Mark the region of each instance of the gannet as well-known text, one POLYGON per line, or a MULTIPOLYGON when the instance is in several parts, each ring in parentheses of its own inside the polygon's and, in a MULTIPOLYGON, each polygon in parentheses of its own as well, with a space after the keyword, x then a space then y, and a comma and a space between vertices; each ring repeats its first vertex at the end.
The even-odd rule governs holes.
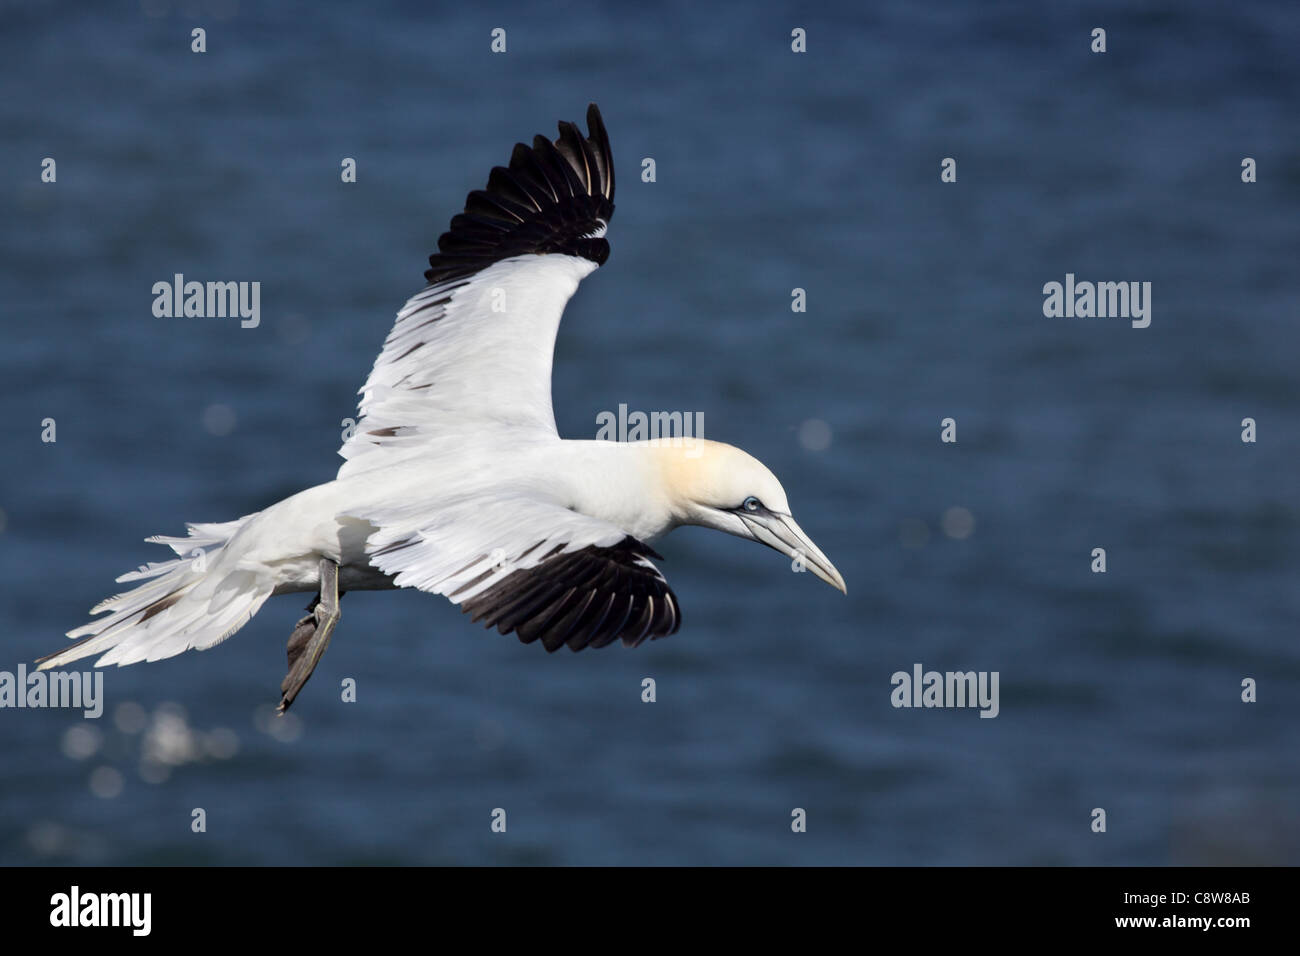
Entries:
POLYGON ((289 672, 282 683, 280 713, 292 703, 323 653, 340 618, 339 600, 346 590, 413 588, 444 596, 478 621, 550 650, 605 646, 617 638, 630 647, 677 632, 682 620, 677 599, 653 561, 662 559, 650 545, 679 525, 700 525, 769 545, 844 592, 844 578, 795 522, 783 486, 765 465, 738 448, 717 442, 566 440, 558 436, 551 403, 552 354, 562 311, 583 278, 607 261, 615 182, 609 139, 595 104, 587 112, 588 136, 572 123, 559 122, 559 139, 516 144, 507 167, 493 167, 485 190, 474 190, 429 259, 427 285, 404 304, 362 389, 356 428, 338 451, 345 460, 335 478, 231 522, 188 524, 188 536, 147 538, 170 547, 178 556, 123 575, 118 582, 145 582, 96 606, 91 615, 108 613, 68 633, 75 643, 36 662, 45 670, 98 654, 97 667, 153 661, 215 646, 241 628, 271 595, 318 592, 288 641, 289 672))

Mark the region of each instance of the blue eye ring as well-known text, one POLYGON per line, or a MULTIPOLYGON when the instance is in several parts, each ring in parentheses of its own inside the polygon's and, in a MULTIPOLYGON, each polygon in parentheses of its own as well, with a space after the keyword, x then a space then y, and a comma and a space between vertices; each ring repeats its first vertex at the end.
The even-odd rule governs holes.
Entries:
POLYGON ((748 512, 756 512, 763 508, 761 501, 753 496, 748 496, 742 503, 742 509, 748 512))

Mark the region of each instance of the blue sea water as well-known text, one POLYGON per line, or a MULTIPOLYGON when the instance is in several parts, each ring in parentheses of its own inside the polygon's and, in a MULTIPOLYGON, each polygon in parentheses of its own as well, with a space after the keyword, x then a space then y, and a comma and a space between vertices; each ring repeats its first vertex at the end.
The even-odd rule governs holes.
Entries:
POLYGON ((105 673, 106 715, 94 722, 65 710, 0 710, 0 862, 11 864, 1147 864, 1300 863, 1300 593, 1297 348, 1300 185, 1300 9, 1290 3, 991 3, 549 5, 281 4, 150 0, 110 5, 9 4, 0 38, 0 284, 5 348, 0 351, 0 671, 58 649, 120 574, 164 553, 140 538, 246 514, 335 474, 340 432, 377 350, 448 220, 514 144, 600 103, 612 140, 619 182, 610 259, 571 301, 556 349, 554 401, 562 435, 592 438, 602 409, 700 411, 707 436, 747 448, 781 477, 798 519, 848 580, 844 597, 767 549, 700 529, 680 530, 658 545, 686 621, 679 635, 638 648, 551 654, 473 625, 445 600, 415 592, 348 594, 336 639, 287 719, 273 719, 288 634, 308 596, 277 598, 219 648, 105 673), (153 317, 151 288, 173 277, 261 282, 262 323, 153 317), (1152 323, 1044 317, 1042 286, 1077 278, 1152 282, 1152 323), (1001 711, 893 708, 891 674, 925 669, 998 671, 1001 711), (357 159, 357 183, 340 182, 342 157, 357 159), (57 160, 57 183, 40 182, 42 158, 57 160), (1092 28, 1107 29, 1107 52, 1090 52, 1092 28), (1258 183, 1241 182, 1242 158, 1257 160, 1258 183), (957 182, 939 182, 944 157, 957 159, 957 182), (190 52, 192 28, 206 29, 207 53, 190 52), (940 442, 942 419, 956 420, 957 443, 940 442), (807 30, 807 53, 791 52, 793 28, 807 30), (506 29, 507 52, 490 52, 493 28, 506 29), (507 811, 507 833, 490 831, 493 809, 507 811), (1096 547, 1107 552, 1106 574, 1089 571, 1096 547), (1257 422, 1258 441, 1241 442, 1243 418, 1257 422), (356 703, 339 700, 344 678, 356 680, 356 703))

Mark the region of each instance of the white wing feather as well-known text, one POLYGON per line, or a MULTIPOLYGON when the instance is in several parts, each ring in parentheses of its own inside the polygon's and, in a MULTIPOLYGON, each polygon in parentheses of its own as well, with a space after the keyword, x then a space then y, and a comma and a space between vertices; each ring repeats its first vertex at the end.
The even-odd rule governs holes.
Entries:
POLYGON ((624 539, 628 533, 612 524, 534 497, 518 495, 500 497, 489 502, 477 496, 446 504, 433 516, 425 509, 397 506, 348 516, 368 519, 380 528, 367 541, 371 564, 394 577, 394 584, 443 595, 458 604, 474 597, 514 571, 534 567, 549 557, 593 546, 610 547, 624 539))
POLYGON ((337 474, 342 478, 426 453, 431 440, 457 432, 478 437, 493 429, 556 436, 551 400, 551 374, 554 345, 563 310, 582 279, 597 267, 595 262, 571 255, 528 255, 500 261, 471 277, 430 286, 409 300, 401 311, 361 392, 360 419, 353 434, 339 450, 346 460, 337 474))

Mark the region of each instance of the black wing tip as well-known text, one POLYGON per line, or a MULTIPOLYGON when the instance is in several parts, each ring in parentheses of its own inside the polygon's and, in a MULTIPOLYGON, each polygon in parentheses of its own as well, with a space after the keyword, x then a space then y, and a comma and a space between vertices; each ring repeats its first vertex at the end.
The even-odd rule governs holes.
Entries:
POLYGON ((660 571, 638 560, 658 556, 653 549, 630 534, 611 546, 592 546, 552 556, 532 568, 517 570, 460 605, 463 612, 504 634, 515 632, 522 643, 540 642, 549 653, 564 645, 576 652, 588 646, 602 647, 619 638, 628 647, 676 633, 682 623, 679 603, 660 571))
POLYGON ((438 239, 439 251, 430 256, 425 278, 431 285, 469 276, 498 261, 520 255, 557 253, 582 257, 601 265, 609 258, 609 244, 600 233, 611 221, 614 209, 614 170, 608 136, 598 107, 592 102, 587 109, 588 134, 584 137, 575 123, 558 122, 559 138, 553 142, 538 134, 532 146, 516 143, 507 167, 493 167, 486 189, 471 191, 463 213, 452 219, 451 228, 438 239))
POLYGON ((589 104, 587 112, 588 140, 593 143, 598 151, 598 155, 603 157, 605 161, 605 175, 607 182, 607 189, 605 193, 611 204, 611 214, 615 188, 615 177, 609 138, 600 113, 598 106, 593 102, 589 104))

